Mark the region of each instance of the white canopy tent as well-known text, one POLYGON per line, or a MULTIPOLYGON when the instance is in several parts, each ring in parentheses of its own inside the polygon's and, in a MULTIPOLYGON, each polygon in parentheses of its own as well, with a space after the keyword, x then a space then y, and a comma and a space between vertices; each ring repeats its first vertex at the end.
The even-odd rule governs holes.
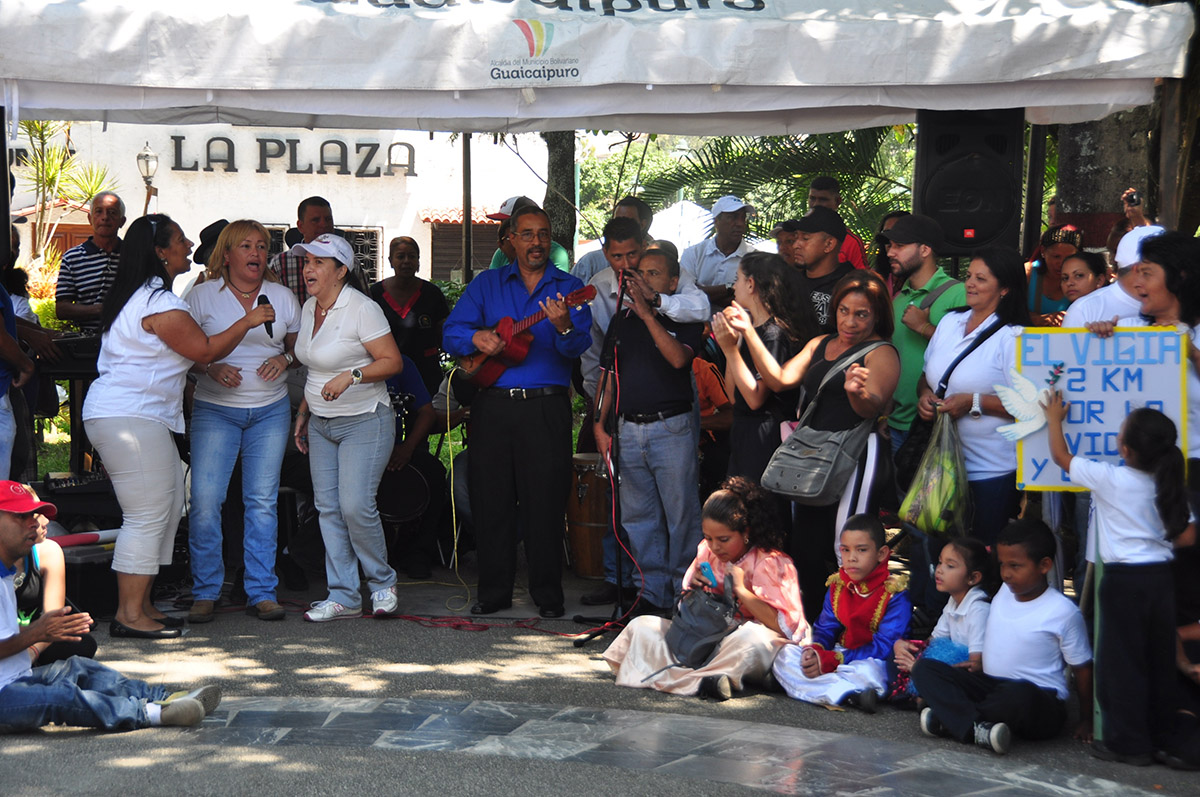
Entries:
POLYGON ((1088 120, 1150 101, 1155 77, 1181 77, 1194 17, 1185 2, 1149 7, 1119 0, 845 0, 834 7, 814 0, 209 0, 199 3, 128 0, 1 0, 0 5, 0 68, 8 123, 23 118, 104 120, 143 123, 224 123, 277 126, 492 131, 615 129, 691 134, 788 134, 829 131, 913 121, 917 109, 954 110, 1025 107, 1028 121, 1045 124, 1088 120))

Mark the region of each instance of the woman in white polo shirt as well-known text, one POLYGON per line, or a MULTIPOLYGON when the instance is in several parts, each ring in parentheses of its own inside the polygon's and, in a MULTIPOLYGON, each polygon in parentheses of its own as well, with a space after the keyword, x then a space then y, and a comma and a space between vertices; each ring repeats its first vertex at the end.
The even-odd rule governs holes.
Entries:
POLYGON ((180 636, 182 620, 164 616, 150 602, 150 590, 160 566, 171 563, 175 536, 184 500, 183 468, 171 433, 184 433, 182 402, 187 371, 196 363, 206 364, 226 357, 251 329, 276 317, 271 305, 254 306, 220 333, 209 336, 194 321, 185 302, 169 290, 174 277, 189 270, 192 245, 179 226, 166 215, 154 214, 133 221, 123 241, 116 279, 104 302, 101 317, 102 341, 98 364, 99 377, 90 387, 82 412, 87 436, 98 451, 122 509, 123 519, 112 561, 118 584, 118 606, 109 631, 112 636, 159 639, 180 636))
POLYGON ((974 511, 971 535, 992 547, 1000 530, 1019 513, 1020 494, 1016 487, 1016 446, 995 431, 1011 419, 993 388, 999 384, 1011 385, 1010 371, 1015 367, 1016 338, 1029 322, 1024 265, 1015 250, 988 248, 975 253, 970 260, 965 283, 967 308, 949 312, 937 326, 926 350, 924 371, 918 385, 918 413, 924 420, 932 420, 936 413, 947 413, 957 422, 974 511), (944 399, 938 400, 930 385, 937 385, 950 365, 980 337, 996 327, 993 333, 953 369, 944 399))
POLYGON ((292 420, 285 373, 295 360, 292 352, 300 324, 300 306, 294 295, 268 267, 270 235, 257 220, 237 220, 223 227, 207 260, 207 280, 190 291, 187 301, 196 320, 208 334, 224 328, 264 299, 276 309, 276 321, 249 333, 227 357, 194 370, 203 372, 197 381, 191 428, 191 495, 189 535, 194 600, 188 619, 192 624, 211 621, 225 576, 222 549, 222 512, 232 472, 240 455, 244 524, 244 583, 247 596, 247 613, 263 620, 283 620, 286 612, 276 601, 277 502, 282 464, 292 420))
POLYGON ((326 554, 328 597, 305 612, 305 620, 316 622, 361 617, 360 563, 371 591, 373 615, 391 615, 397 608, 396 573, 387 562, 386 543, 376 504, 377 489, 393 449, 396 421, 384 381, 402 369, 402 359, 383 312, 365 292, 350 245, 340 236, 325 233, 309 243, 296 245, 292 251, 305 256, 304 279, 310 298, 305 302, 294 354, 310 370, 293 432, 298 449, 309 454, 310 469, 326 554))

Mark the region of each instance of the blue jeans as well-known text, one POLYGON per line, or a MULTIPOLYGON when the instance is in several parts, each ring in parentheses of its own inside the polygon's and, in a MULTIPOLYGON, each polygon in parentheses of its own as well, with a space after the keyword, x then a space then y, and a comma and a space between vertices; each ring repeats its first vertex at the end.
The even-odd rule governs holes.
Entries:
POLYGON ((1000 532, 1020 511, 1020 493, 1016 487, 1016 473, 1012 472, 998 477, 968 481, 973 507, 973 516, 972 527, 969 535, 979 540, 990 548, 994 546, 1000 532))
POLYGON ((286 396, 269 405, 253 408, 231 407, 197 400, 193 411, 191 451, 192 478, 189 536, 194 597, 198 600, 217 600, 224 578, 221 509, 226 497, 231 475, 240 452, 242 463, 242 490, 245 509, 244 557, 245 571, 244 582, 249 605, 275 599, 277 580, 274 571, 277 546, 277 501, 282 463, 290 431, 290 405, 286 396))
POLYGON ((910 433, 909 429, 901 430, 889 426, 888 428, 891 444, 891 453, 894 459, 896 454, 907 439, 910 433))
POLYGON ((0 396, 0 480, 8 480, 10 476, 11 463, 17 432, 16 422, 10 399, 6 392, 0 396))
POLYGON ((397 578, 394 569, 387 562, 386 542, 376 503, 378 488, 392 451, 395 437, 395 415, 390 405, 379 404, 375 411, 353 416, 324 418, 313 415, 309 423, 310 469, 322 537, 326 547, 326 569, 330 599, 352 609, 361 607, 359 568, 361 564, 371 592, 394 586, 397 578))
POLYGON ((167 691, 164 687, 151 685, 139 680, 125 678, 119 673, 90 659, 75 656, 49 665, 35 668, 31 673, 10 683, 0 690, 0 731, 7 732, 36 729, 51 723, 83 727, 96 727, 108 730, 130 730, 149 726, 145 703, 166 698, 167 691))
POLYGON ((658 607, 673 606, 686 570, 695 557, 701 534, 701 517, 698 493, 699 467, 693 414, 689 412, 652 423, 620 422, 620 489, 622 522, 643 577, 644 599, 658 607))

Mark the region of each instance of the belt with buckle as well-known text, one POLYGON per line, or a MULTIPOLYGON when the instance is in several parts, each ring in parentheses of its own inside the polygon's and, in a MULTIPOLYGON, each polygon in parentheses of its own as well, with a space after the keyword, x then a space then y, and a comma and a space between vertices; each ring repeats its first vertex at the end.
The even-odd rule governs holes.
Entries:
POLYGON ((693 407, 688 406, 666 411, 655 413, 622 413, 621 418, 626 421, 639 424, 647 424, 674 417, 690 412, 693 407))
POLYGON ((566 386, 550 386, 552 387, 534 388, 488 388, 481 392, 487 395, 515 400, 522 400, 567 394, 568 390, 566 386))

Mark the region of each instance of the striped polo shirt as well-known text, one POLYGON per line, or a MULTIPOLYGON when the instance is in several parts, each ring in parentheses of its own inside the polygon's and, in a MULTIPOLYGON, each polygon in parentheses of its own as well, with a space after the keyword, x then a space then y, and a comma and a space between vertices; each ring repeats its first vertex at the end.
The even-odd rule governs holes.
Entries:
MULTIPOLYGON (((114 283, 119 259, 120 238, 111 253, 101 250, 90 237, 87 241, 69 250, 63 255, 57 283, 55 297, 57 301, 68 301, 85 305, 101 303, 114 283)), ((92 332, 98 331, 100 324, 98 320, 77 323, 81 330, 92 332)))

